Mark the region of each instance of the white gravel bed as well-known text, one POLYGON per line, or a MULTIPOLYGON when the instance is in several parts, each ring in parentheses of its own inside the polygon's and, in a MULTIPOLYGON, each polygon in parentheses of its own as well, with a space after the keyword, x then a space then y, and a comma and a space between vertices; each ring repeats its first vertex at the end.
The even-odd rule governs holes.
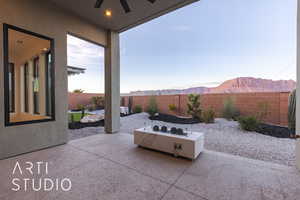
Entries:
MULTIPOLYGON (((148 114, 144 113, 136 114, 121 118, 121 132, 132 134, 135 129, 156 124, 159 125, 165 125, 169 127, 176 127, 205 133, 205 148, 209 150, 217 151, 259 160, 271 162, 284 165, 295 166, 296 162, 295 153, 295 140, 289 139, 281 139, 269 136, 267 136, 254 132, 245 132, 240 129, 237 122, 232 121, 228 121, 224 119, 216 119, 215 124, 205 124, 203 123, 191 125, 181 125, 161 122, 155 121, 151 122, 148 118, 148 114)), ((95 128, 87 128, 76 130, 69 130, 70 139, 76 139, 96 134, 104 133, 104 127, 97 127, 95 128)))
POLYGON ((205 133, 205 148, 209 150, 217 151, 259 160, 267 161, 279 164, 294 166, 295 164, 295 140, 289 139, 282 139, 264 135, 254 132, 246 132, 241 130, 237 122, 232 121, 228 121, 224 119, 216 119, 215 124, 203 124, 205 123, 190 125, 182 125, 153 121, 149 120, 147 113, 141 113, 121 118, 121 131, 127 133, 133 133, 134 129, 143 127, 145 125, 157 124, 159 125, 174 126, 182 128, 205 133))

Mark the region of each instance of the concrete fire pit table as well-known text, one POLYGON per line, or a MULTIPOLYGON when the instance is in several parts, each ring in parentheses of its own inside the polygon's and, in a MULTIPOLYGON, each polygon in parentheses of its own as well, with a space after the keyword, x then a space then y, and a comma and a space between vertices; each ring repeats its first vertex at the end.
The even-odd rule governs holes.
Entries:
POLYGON ((171 134, 168 128, 168 132, 154 131, 152 127, 146 127, 134 130, 134 144, 143 147, 164 152, 169 153, 174 155, 191 159, 196 159, 199 154, 204 150, 204 134, 199 132, 187 132, 187 136, 181 135, 171 134))

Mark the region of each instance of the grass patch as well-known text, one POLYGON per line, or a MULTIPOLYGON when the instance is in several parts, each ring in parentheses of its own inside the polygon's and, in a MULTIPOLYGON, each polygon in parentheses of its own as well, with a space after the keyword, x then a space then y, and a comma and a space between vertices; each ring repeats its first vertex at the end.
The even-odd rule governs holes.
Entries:
MULTIPOLYGON (((73 118, 74 122, 79 122, 81 119, 82 114, 80 113, 70 113, 68 114, 69 120, 70 123, 71 121, 72 116, 73 114, 73 118)), ((90 115, 86 113, 85 114, 84 116, 90 115)))

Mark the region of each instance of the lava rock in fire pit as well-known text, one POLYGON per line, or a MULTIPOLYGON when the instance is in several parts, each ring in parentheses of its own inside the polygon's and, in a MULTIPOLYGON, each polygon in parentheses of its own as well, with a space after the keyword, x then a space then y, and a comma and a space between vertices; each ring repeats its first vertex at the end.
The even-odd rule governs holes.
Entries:
POLYGON ((153 131, 158 132, 159 130, 159 126, 156 125, 153 127, 153 131))
POLYGON ((162 126, 161 129, 162 132, 166 133, 167 131, 167 127, 166 126, 162 126))
POLYGON ((171 133, 173 134, 177 134, 177 128, 173 127, 171 129, 171 133))
POLYGON ((184 135, 184 133, 182 129, 180 128, 177 129, 177 134, 180 135, 184 135))

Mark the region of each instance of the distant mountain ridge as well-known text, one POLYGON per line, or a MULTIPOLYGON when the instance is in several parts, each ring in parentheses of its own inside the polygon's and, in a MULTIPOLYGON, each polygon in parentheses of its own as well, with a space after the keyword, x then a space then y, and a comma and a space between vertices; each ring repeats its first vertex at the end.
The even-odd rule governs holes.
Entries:
POLYGON ((274 81, 274 80, 258 78, 248 77, 241 77, 229 80, 228 80, 216 87, 196 87, 185 89, 172 89, 158 90, 136 91, 130 92, 130 95, 142 96, 145 95, 164 95, 185 94, 189 94, 193 93, 197 94, 218 93, 237 93, 260 92, 287 92, 291 91, 296 88, 296 82, 293 80, 278 80, 274 81))

